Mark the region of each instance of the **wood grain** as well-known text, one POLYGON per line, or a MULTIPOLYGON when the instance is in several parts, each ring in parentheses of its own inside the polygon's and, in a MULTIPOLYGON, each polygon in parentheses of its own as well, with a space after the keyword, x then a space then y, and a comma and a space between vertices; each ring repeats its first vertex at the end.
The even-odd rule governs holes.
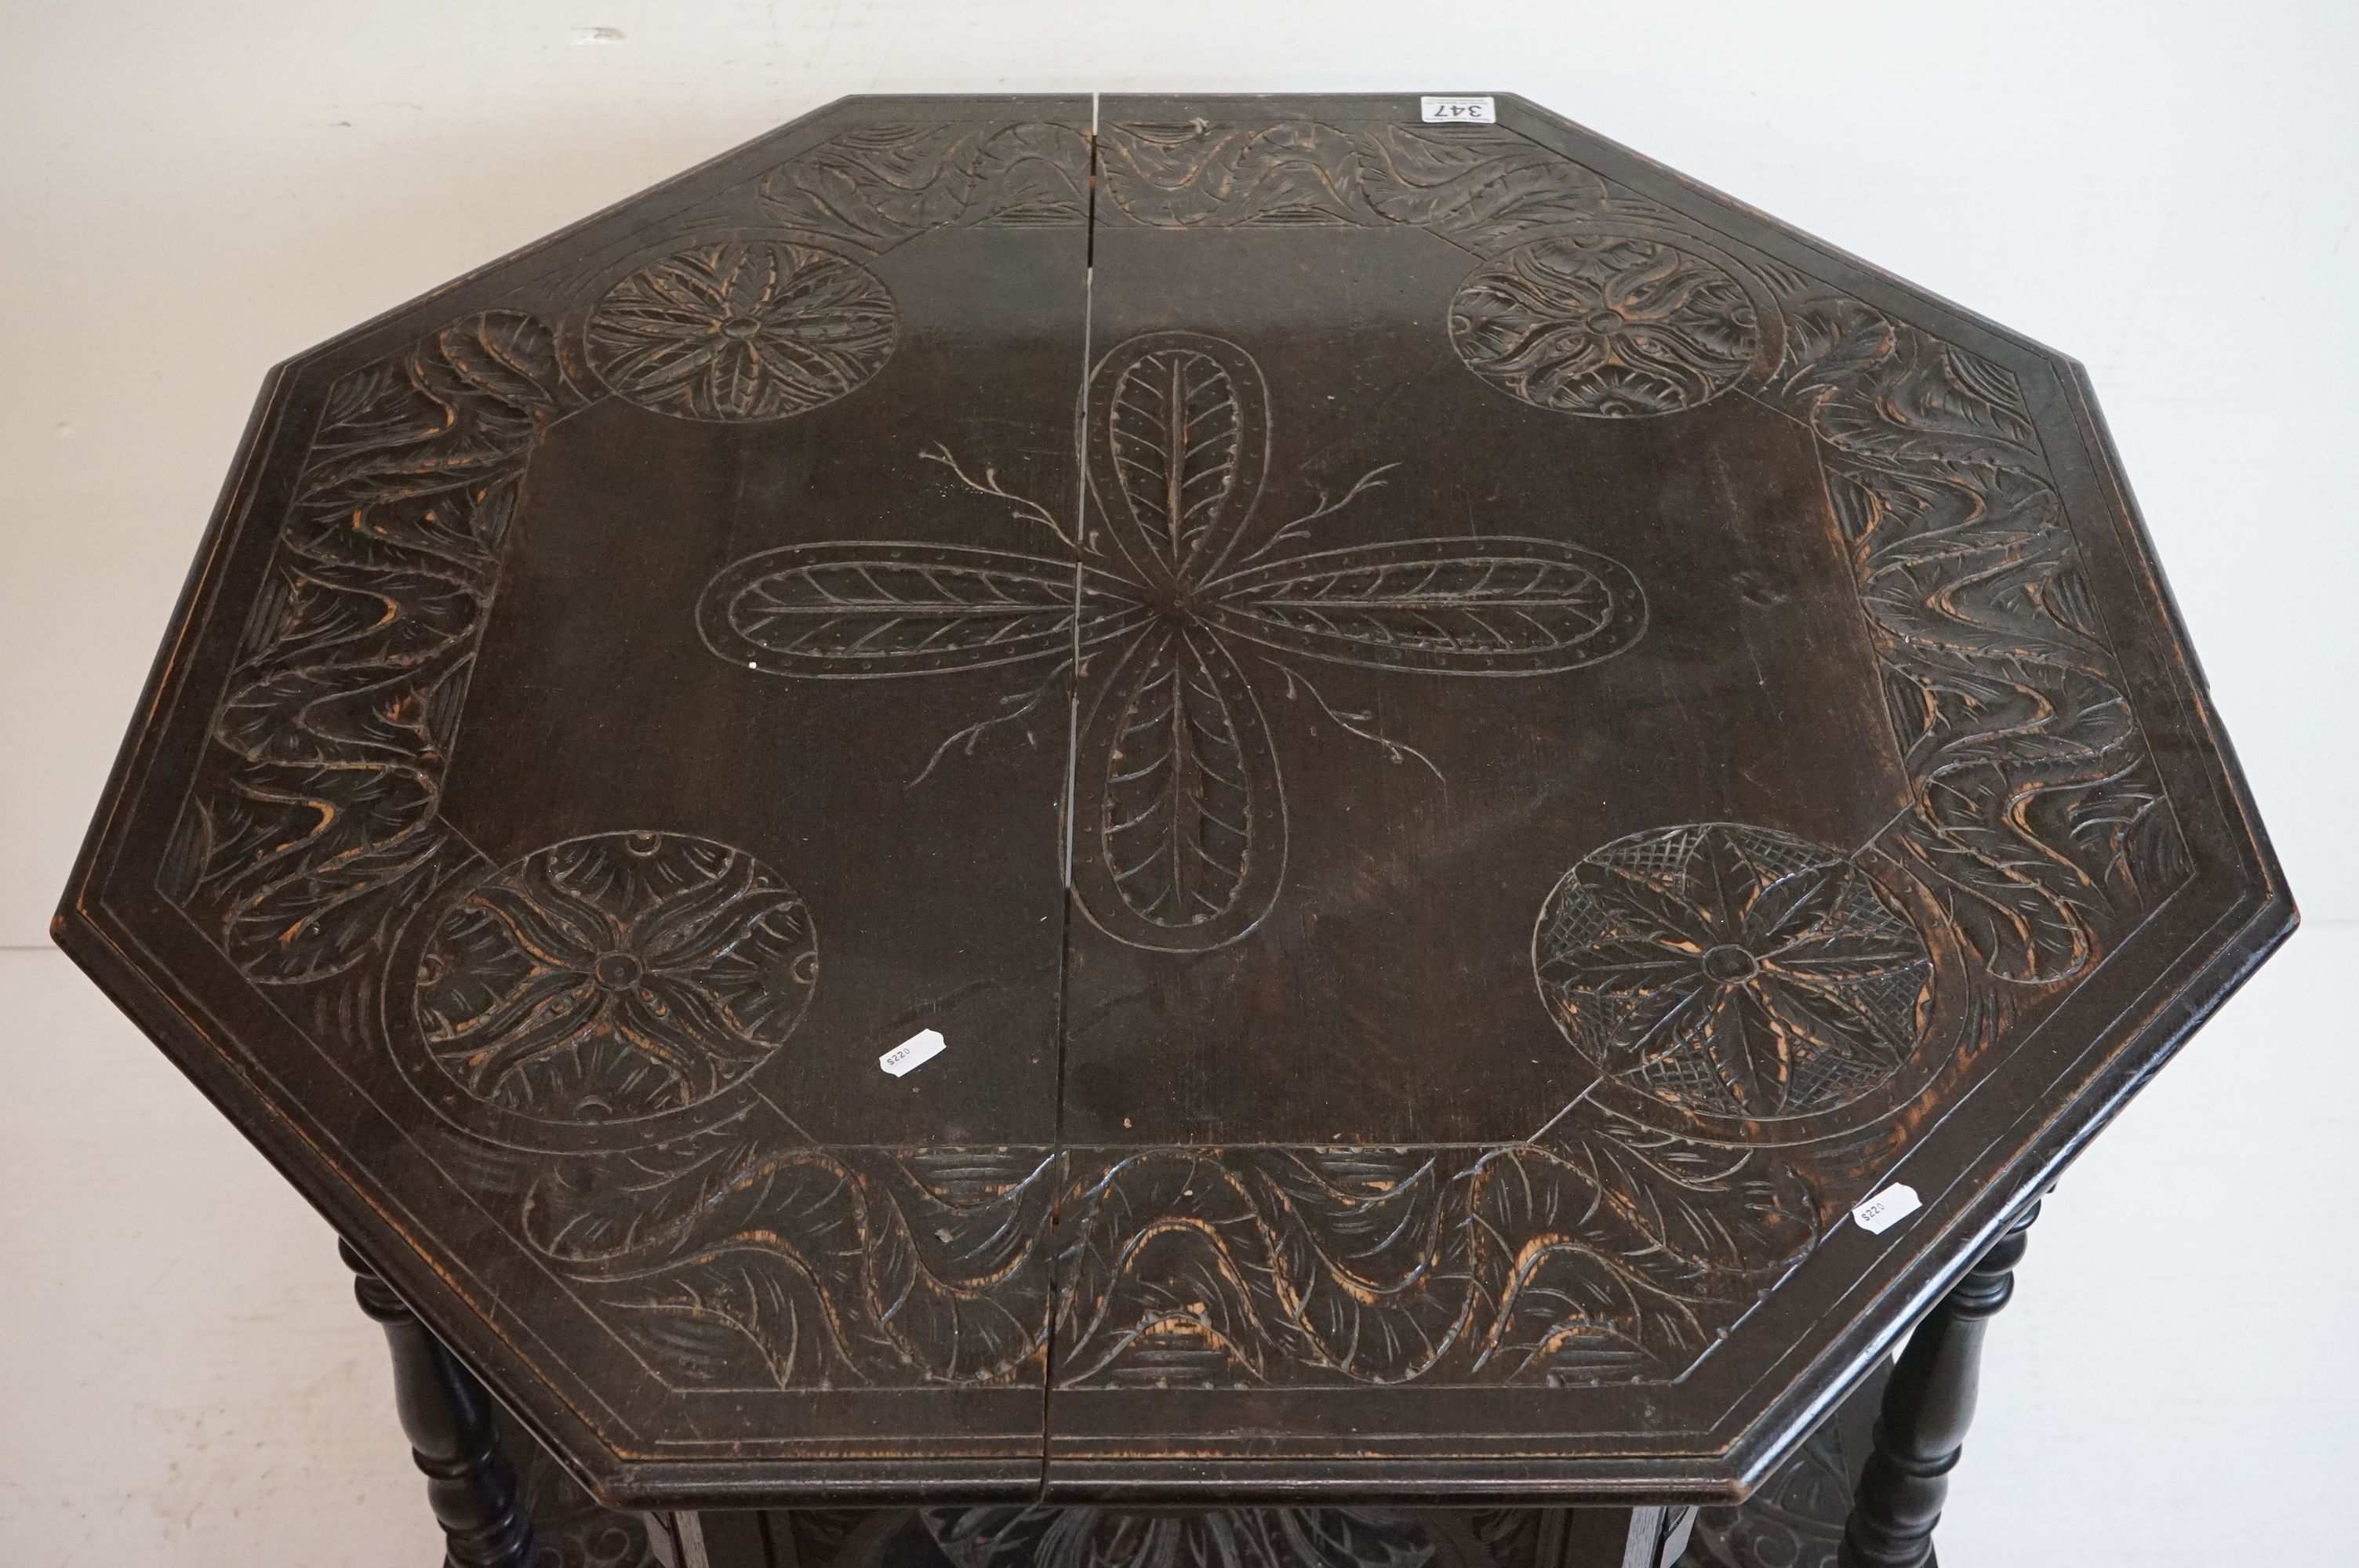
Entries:
POLYGON ((848 102, 298 359, 275 382, 60 916, 60 938, 549 1444, 621 1502, 911 1498, 981 1509, 1286 1494, 1321 1509, 1412 1464, 1433 1496, 1727 1499, 1900 1333, 1906 1303, 1943 1283, 2288 930, 2293 914, 2070 364, 1512 99, 1495 127, 1415 125, 1386 99, 848 102), (1929 1196, 1908 1227, 1870 1239, 1843 1217, 1896 1175, 1929 1196), (905 1080, 872 1064, 923 1027, 950 1049, 905 1080))

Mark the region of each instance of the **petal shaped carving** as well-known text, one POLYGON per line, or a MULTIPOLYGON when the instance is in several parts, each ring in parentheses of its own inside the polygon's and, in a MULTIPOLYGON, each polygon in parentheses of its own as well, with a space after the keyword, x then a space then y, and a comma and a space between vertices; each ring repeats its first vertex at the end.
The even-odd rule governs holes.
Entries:
MULTIPOLYGON (((1067 562, 991 549, 891 543, 826 543, 783 547, 749 556, 717 574, 699 601, 699 625, 708 647, 726 660, 769 673, 812 678, 862 678, 981 668, 1072 654, 1074 611, 1086 585, 1103 600, 1124 587, 1114 579, 1067 562)), ((1117 633, 1128 595, 1109 604, 1114 614, 1092 616, 1088 630, 1094 640, 1117 633)))
POLYGON ((1203 581, 1218 569, 1244 533, 1265 477, 1268 447, 1268 404, 1260 371, 1249 354, 1226 341, 1197 333, 1166 332, 1132 337, 1101 360, 1091 380, 1085 413, 1088 474, 1093 493, 1122 551, 1146 582, 1203 581))
POLYGON ((1459 675, 1530 675, 1575 669, 1610 657, 1635 643, 1647 627, 1647 600, 1634 574, 1608 557, 1550 540, 1480 537, 1419 540, 1312 553, 1259 565, 1218 581, 1212 616, 1227 631, 1288 651, 1342 663, 1459 675))
POLYGON ((1277 892, 1285 851, 1285 810, 1277 760, 1258 702, 1234 658, 1216 638, 1162 623, 1136 638, 1106 681, 1083 724, 1079 767, 1084 795, 1077 824, 1074 885, 1087 912, 1110 935, 1147 947, 1190 951, 1233 940, 1258 922, 1277 892))

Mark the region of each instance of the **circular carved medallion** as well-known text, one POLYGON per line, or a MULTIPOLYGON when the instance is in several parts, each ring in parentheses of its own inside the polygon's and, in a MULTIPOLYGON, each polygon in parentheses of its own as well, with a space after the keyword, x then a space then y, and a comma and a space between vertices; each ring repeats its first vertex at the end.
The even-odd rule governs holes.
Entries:
POLYGON ((659 833, 612 833, 574 839, 538 850, 492 874, 439 918, 427 938, 417 966, 413 1005, 427 1051, 445 1073, 473 1098, 531 1118, 580 1123, 607 1122, 679 1108, 713 1096, 766 1061, 799 1024, 817 979, 816 933, 799 894, 749 854, 700 838, 659 833))
POLYGON ((1584 416, 1618 417, 1671 413, 1699 406, 1735 384, 1753 363, 1760 342, 1755 308, 1736 279, 1712 260, 1648 239, 1581 234, 1541 239, 1511 251, 1469 274, 1451 303, 1450 330, 1457 353, 1474 373, 1518 399, 1540 407, 1584 416))
POLYGON ((630 274, 610 287, 591 314, 584 339, 589 361, 602 380, 617 395, 654 411, 690 418, 735 421, 772 419, 800 414, 851 393, 882 368, 894 345, 897 311, 883 282, 856 262, 814 247, 782 241, 741 240, 711 243, 683 250, 630 274))
POLYGON ((1891 896, 1842 853, 1788 835, 1738 824, 1702 824, 1636 833, 1595 850, 1561 879, 1542 906, 1534 938, 1535 970, 1543 999, 1560 1029, 1582 1054, 1626 1087, 1695 1113, 1755 1119, 1797 1117, 1845 1106, 1877 1089, 1897 1076, 1926 1033, 1933 994, 1933 963, 1919 931, 1891 896))

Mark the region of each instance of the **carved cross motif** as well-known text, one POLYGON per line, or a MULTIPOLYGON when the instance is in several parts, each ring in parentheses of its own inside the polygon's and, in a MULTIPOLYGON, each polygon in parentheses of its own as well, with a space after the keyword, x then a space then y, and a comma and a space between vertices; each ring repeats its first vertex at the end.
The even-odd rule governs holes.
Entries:
POLYGON ((1103 552, 1097 530, 1068 532, 1047 509, 966 474, 946 450, 927 454, 1056 536, 1061 557, 914 542, 829 542, 763 551, 727 567, 706 589, 698 613, 707 645, 736 665, 801 678, 865 678, 1031 664, 1049 666, 1044 680, 935 754, 1033 711, 1071 675, 1078 702, 1071 881, 1091 919, 1117 939, 1158 950, 1200 950, 1237 939, 1266 914, 1282 881, 1287 830, 1282 777, 1248 659, 1277 671, 1288 697, 1302 688, 1339 725, 1402 756, 1421 754, 1365 727, 1370 716, 1332 708, 1285 656, 1441 676, 1536 676, 1581 668, 1628 649, 1645 631, 1646 601, 1635 576, 1608 557, 1549 539, 1500 535, 1419 539, 1286 554, 1313 519, 1339 510, 1386 470, 1372 470, 1344 495, 1275 530, 1256 530, 1252 515, 1266 476, 1270 425, 1265 382, 1252 356, 1223 339, 1166 331, 1127 340, 1097 364, 1084 401, 1082 442, 1091 503, 1115 548, 1103 552))

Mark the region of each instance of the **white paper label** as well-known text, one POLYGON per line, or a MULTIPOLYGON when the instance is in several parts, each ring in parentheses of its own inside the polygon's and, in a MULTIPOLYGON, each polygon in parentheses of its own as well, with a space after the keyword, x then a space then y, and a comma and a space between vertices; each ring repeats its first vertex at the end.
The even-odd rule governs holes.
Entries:
POLYGON ((1422 121, 1431 124, 1462 123, 1476 124, 1495 124, 1495 98, 1485 95, 1465 97, 1425 96, 1420 99, 1422 121))
POLYGON ((886 1074, 897 1077, 903 1076, 941 1054, 946 1048, 946 1041, 938 1031, 927 1028, 879 1056, 879 1065, 886 1074))
POLYGON ((1854 1206, 1851 1213, 1855 1223, 1869 1234, 1881 1234, 1921 1207, 1919 1196, 1912 1187, 1903 1184, 1894 1184, 1854 1206))

